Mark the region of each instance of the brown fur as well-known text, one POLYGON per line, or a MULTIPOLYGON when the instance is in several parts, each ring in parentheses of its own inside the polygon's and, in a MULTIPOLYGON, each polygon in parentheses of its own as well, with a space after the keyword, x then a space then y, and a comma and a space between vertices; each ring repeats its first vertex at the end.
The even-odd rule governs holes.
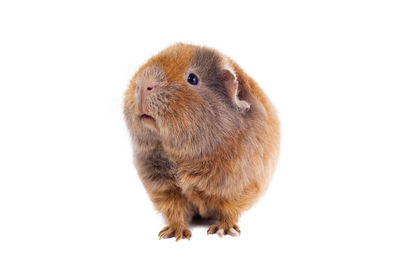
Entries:
POLYGON ((279 152, 280 135, 279 122, 274 108, 259 86, 232 60, 216 51, 208 48, 182 44, 178 44, 168 48, 152 58, 140 68, 133 78, 125 96, 124 114, 131 134, 134 148, 135 162, 140 178, 156 207, 166 218, 168 225, 159 234, 160 238, 176 237, 177 240, 192 236, 187 224, 195 214, 208 218, 215 218, 219 221, 208 229, 208 233, 231 234, 240 231, 237 223, 240 215, 253 204, 267 188, 276 165, 279 152), (139 95, 142 91, 138 89, 149 84, 154 85, 157 89, 147 96, 139 95), (200 80, 198 85, 190 85, 186 80, 189 73, 195 73, 200 80), (154 118, 154 123, 144 123, 141 119, 140 109, 154 118))

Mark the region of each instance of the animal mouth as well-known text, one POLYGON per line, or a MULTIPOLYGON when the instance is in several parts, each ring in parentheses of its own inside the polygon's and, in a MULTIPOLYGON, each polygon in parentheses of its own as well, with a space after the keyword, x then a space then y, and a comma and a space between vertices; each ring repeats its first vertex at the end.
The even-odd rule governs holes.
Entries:
POLYGON ((146 114, 142 114, 140 117, 140 119, 144 121, 145 122, 153 122, 156 120, 151 116, 146 114))

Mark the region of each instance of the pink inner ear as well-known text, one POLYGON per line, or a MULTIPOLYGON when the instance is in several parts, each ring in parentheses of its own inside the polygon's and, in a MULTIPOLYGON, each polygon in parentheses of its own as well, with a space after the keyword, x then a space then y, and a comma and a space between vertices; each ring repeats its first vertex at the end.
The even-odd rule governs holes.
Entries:
POLYGON ((230 98, 233 104, 237 107, 240 112, 245 112, 250 109, 250 104, 247 102, 238 98, 238 82, 235 74, 231 71, 227 69, 225 69, 223 73, 224 84, 230 98))

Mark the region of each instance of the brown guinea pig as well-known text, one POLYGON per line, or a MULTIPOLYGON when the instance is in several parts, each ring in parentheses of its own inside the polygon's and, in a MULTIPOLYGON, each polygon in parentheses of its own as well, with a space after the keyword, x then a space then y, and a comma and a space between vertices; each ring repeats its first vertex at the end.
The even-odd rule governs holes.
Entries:
POLYGON ((277 162, 280 140, 280 127, 275 109, 256 82, 228 57, 210 48, 181 44, 175 44, 152 58, 138 70, 132 79, 129 88, 125 93, 124 114, 132 137, 135 165, 142 182, 155 206, 165 217, 168 224, 159 234, 160 239, 175 237, 177 241, 182 238, 190 239, 191 235, 188 225, 193 216, 216 219, 216 223, 209 227, 207 234, 230 235, 239 235, 240 230, 237 224, 240 215, 253 204, 267 188, 277 162))

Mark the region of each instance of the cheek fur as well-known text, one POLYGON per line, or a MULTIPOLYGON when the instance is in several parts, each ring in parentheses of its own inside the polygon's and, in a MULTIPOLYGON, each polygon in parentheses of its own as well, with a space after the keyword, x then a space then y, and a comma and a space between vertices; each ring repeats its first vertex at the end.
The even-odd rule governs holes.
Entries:
POLYGON ((158 103, 162 105, 162 114, 160 114, 161 119, 164 121, 164 125, 169 128, 173 127, 187 129, 191 128, 191 123, 197 121, 196 117, 206 109, 204 104, 196 93, 186 88, 180 88, 174 90, 172 94, 164 98, 164 99, 168 101, 158 103))
POLYGON ((167 108, 160 116, 158 123, 161 137, 163 141, 163 144, 166 149, 170 148, 171 152, 179 156, 196 156, 208 153, 214 149, 228 136, 235 132, 239 125, 238 120, 233 113, 228 110, 222 105, 217 102, 205 101, 200 95, 189 88, 189 90, 178 90, 171 98, 167 108))

